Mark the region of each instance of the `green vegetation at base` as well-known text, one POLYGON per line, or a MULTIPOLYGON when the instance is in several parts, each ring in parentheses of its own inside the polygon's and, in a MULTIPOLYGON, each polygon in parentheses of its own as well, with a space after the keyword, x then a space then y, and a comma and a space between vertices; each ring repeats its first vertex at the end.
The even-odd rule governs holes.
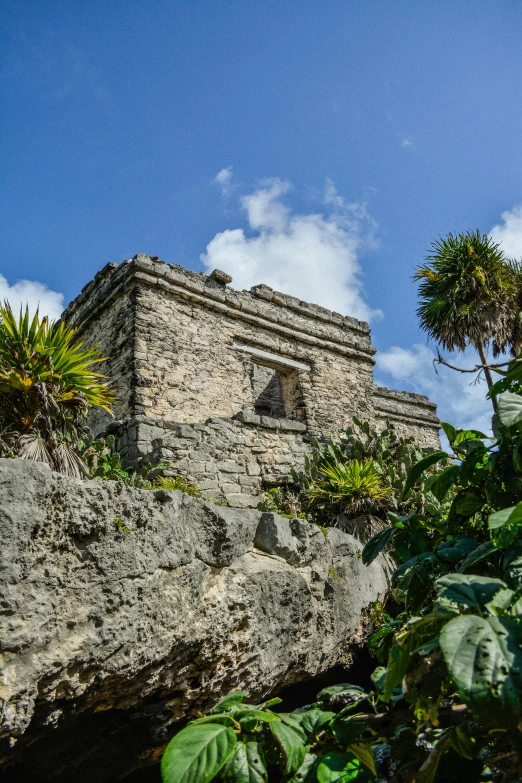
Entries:
MULTIPOLYGON (((367 565, 386 550, 396 563, 391 592, 384 604, 375 604, 371 616, 375 630, 367 646, 379 664, 372 675, 373 689, 366 693, 356 686, 345 683, 320 691, 315 702, 289 713, 271 710, 275 703, 253 705, 246 702, 247 694, 235 692, 221 700, 208 714, 190 722, 168 745, 162 764, 163 783, 268 783, 336 783, 378 781, 413 781, 417 783, 519 781, 522 756, 522 464, 522 396, 508 392, 500 396, 495 439, 489 439, 477 431, 463 431, 443 424, 453 451, 430 454, 411 465, 396 492, 400 510, 422 490, 424 500, 404 514, 388 511, 388 524, 368 541, 361 556, 367 565), (435 473, 435 465, 446 465, 435 473)), ((504 382, 518 383, 519 364, 517 359, 504 375, 504 382)), ((332 572, 328 577, 335 582, 338 576, 332 572)))

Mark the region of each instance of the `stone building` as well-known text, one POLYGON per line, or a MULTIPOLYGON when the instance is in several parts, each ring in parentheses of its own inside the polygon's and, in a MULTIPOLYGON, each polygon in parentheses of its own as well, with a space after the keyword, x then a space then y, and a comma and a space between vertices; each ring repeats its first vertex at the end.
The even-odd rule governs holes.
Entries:
POLYGON ((63 318, 77 326, 85 344, 98 344, 108 360, 104 367, 119 395, 112 420, 96 411, 91 421, 95 433, 102 434, 109 428, 118 435, 117 446, 127 464, 168 460, 174 473, 186 475, 197 482, 208 497, 225 497, 233 507, 255 506, 265 488, 289 481, 291 468, 301 468, 312 436, 325 439, 351 424, 354 415, 383 427, 388 420, 398 433, 414 437, 422 447, 439 447, 437 408, 424 396, 377 387, 373 381, 374 354, 368 324, 259 285, 246 292, 230 289, 231 278, 217 269, 208 276, 140 254, 120 264, 107 264, 68 307, 63 318))

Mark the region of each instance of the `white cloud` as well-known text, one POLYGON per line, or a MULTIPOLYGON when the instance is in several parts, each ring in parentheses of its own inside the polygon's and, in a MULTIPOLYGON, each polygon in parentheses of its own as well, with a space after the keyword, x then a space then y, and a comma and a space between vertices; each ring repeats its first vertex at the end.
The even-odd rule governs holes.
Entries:
POLYGON ((46 285, 36 281, 24 280, 20 280, 11 286, 5 277, 0 274, 0 301, 8 300, 15 314, 18 314, 21 305, 24 309, 27 304, 32 315, 38 307, 41 316, 48 315, 50 319, 55 320, 59 318, 64 308, 64 298, 63 294, 49 289, 46 285))
POLYGON ((230 191, 230 186, 232 178, 232 166, 225 168, 221 169, 215 177, 213 181, 221 188, 223 195, 227 196, 230 191))
MULTIPOLYGON (((361 250, 375 247, 376 223, 368 214, 364 204, 346 202, 337 192, 332 182, 327 180, 323 213, 297 214, 282 200, 291 188, 290 183, 277 178, 263 181, 255 191, 243 197, 240 203, 246 215, 249 231, 248 236, 242 228, 228 229, 219 233, 210 241, 201 257, 205 270, 209 272, 218 267, 231 274, 236 288, 249 288, 253 285, 263 283, 275 289, 342 313, 366 320, 381 315, 380 311, 370 309, 364 298, 358 256, 361 250)), ((230 169, 223 169, 217 176, 230 187, 230 169)))
POLYGON ((493 227, 489 233, 494 242, 501 243, 501 250, 509 257, 522 258, 522 203, 509 211, 506 211, 501 215, 502 223, 493 227))
MULTIPOLYGON (((438 364, 436 372, 433 363, 437 354, 425 345, 415 343, 410 350, 395 346, 376 355, 376 383, 392 388, 405 387, 414 392, 424 394, 437 404, 439 418, 450 423, 459 428, 477 429, 487 434, 491 428, 492 407, 490 399, 486 399, 487 387, 484 381, 474 383, 475 374, 462 374, 438 364)), ((449 357, 450 363, 463 368, 470 368, 481 362, 472 349, 449 357)))
POLYGON ((406 147, 412 147, 414 144, 414 139, 410 136, 402 136, 401 139, 401 146, 406 147))

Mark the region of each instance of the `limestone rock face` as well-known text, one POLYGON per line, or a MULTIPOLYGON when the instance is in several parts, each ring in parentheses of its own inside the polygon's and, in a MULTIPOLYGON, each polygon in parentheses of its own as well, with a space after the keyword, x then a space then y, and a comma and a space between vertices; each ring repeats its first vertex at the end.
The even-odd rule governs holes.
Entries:
POLYGON ((6 781, 111 781, 160 758, 163 747, 181 723, 234 688, 247 689, 256 700, 346 661, 357 638, 362 610, 387 590, 388 576, 384 559, 366 569, 358 555, 360 546, 351 536, 332 529, 327 537, 314 525, 252 510, 220 507, 178 492, 136 490, 115 482, 82 481, 55 474, 42 464, 0 459, 0 701, 1 711, 0 768, 6 781))

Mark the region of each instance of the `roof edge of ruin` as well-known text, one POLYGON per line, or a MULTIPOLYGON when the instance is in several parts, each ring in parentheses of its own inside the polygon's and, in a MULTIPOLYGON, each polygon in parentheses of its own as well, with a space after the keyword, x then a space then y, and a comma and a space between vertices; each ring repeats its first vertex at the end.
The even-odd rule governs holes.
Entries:
POLYGON ((369 337, 370 331, 368 323, 349 316, 345 316, 323 307, 274 290, 263 284, 256 285, 250 291, 233 289, 213 279, 208 275, 190 270, 178 264, 167 263, 156 257, 138 253, 134 258, 126 260, 119 264, 112 262, 105 265, 82 289, 80 293, 68 305, 62 315, 62 319, 75 321, 79 324, 89 320, 98 311, 97 307, 88 308, 89 300, 98 298, 97 293, 102 293, 104 298, 111 298, 110 294, 120 288, 136 270, 141 270, 158 279, 165 279, 201 294, 206 294, 211 298, 228 301, 233 305, 233 300, 244 298, 260 299, 279 307, 293 311, 305 317, 331 324, 344 330, 357 332, 362 336, 369 337))

